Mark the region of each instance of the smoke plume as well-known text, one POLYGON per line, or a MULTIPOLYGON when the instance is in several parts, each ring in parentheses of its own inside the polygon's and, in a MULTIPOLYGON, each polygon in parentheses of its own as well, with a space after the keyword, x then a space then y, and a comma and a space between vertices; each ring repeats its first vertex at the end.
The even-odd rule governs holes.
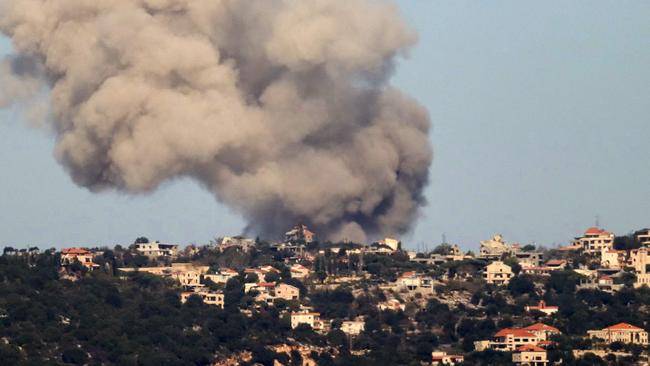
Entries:
POLYGON ((17 54, 2 64, 0 104, 35 95, 43 84, 49 86, 50 114, 49 122, 57 140, 55 155, 77 184, 93 191, 116 189, 132 193, 154 191, 163 181, 186 176, 193 177, 213 193, 217 200, 233 208, 248 221, 251 232, 275 236, 298 222, 312 225, 324 238, 361 240, 382 235, 394 235, 408 231, 424 202, 422 192, 427 182, 432 150, 427 138, 430 123, 426 109, 388 84, 395 59, 416 42, 416 34, 402 22, 394 6, 378 0, 107 0, 0 0, 0 30, 11 38, 17 54))

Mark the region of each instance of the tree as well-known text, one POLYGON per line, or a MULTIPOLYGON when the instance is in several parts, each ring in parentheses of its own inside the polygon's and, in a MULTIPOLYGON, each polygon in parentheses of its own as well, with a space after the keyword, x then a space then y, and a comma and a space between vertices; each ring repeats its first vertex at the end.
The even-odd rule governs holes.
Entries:
POLYGON ((134 243, 137 244, 143 244, 148 243, 150 242, 148 238, 143 236, 144 237, 138 237, 135 241, 134 243))

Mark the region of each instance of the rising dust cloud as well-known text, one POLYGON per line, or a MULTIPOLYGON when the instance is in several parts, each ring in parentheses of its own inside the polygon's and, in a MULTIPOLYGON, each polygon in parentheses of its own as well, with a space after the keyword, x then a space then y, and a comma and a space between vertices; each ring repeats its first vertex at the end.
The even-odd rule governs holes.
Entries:
POLYGON ((11 37, 16 53, 0 63, 0 108, 18 103, 29 107, 28 100, 47 90, 49 101, 47 124, 56 137, 55 155, 76 183, 93 191, 112 189, 133 193, 153 191, 163 182, 177 177, 194 177, 219 200, 246 218, 251 232, 275 237, 298 221, 313 226, 321 237, 362 241, 382 235, 396 235, 408 231, 417 218, 433 153, 427 138, 430 123, 426 109, 388 84, 396 58, 416 42, 416 34, 404 23, 394 6, 382 1, 364 0, 333 1, 329 0, 0 0, 0 31, 11 37))

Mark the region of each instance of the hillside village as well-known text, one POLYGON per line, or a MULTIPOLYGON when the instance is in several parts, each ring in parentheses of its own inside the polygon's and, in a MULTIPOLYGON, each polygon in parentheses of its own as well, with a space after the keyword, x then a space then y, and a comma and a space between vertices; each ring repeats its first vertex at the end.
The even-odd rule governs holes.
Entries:
MULTIPOLYGON (((223 342, 214 346, 206 360, 184 363, 181 356, 169 364, 237 365, 241 364, 300 365, 375 364, 379 359, 388 364, 447 365, 648 365, 648 331, 650 324, 650 230, 645 229, 621 236, 593 226, 561 248, 547 248, 509 243, 501 234, 480 242, 479 253, 463 252, 458 245, 443 243, 426 253, 405 250, 399 240, 389 238, 369 244, 319 242, 316 233, 304 225, 298 225, 287 232, 283 241, 271 242, 238 236, 218 238, 209 244, 183 246, 138 238, 133 244, 111 248, 72 247, 61 250, 5 247, 0 263, 0 308, 3 346, 0 355, 28 360, 33 344, 17 336, 28 320, 18 312, 28 295, 12 294, 12 281, 27 281, 12 273, 19 265, 27 273, 51 266, 56 273, 49 276, 71 292, 100 280, 116 290, 106 302, 123 302, 124 286, 134 291, 161 293, 176 311, 204 311, 211 315, 200 320, 225 319, 224 327, 234 327, 232 318, 248 325, 247 331, 239 330, 238 347, 231 346, 230 334, 222 334, 223 342), (275 333, 266 340, 255 332, 275 333)), ((94 337, 87 334, 69 341, 72 346, 56 355, 38 353, 40 357, 72 364, 99 364, 114 357, 86 344, 94 337)), ((73 327, 75 311, 45 316, 50 322, 56 320, 64 327, 73 327)), ((114 356, 128 364, 147 364, 139 353, 114 356)), ((198 343, 208 323, 186 329, 198 343)), ((212 338, 219 330, 210 330, 212 338)))

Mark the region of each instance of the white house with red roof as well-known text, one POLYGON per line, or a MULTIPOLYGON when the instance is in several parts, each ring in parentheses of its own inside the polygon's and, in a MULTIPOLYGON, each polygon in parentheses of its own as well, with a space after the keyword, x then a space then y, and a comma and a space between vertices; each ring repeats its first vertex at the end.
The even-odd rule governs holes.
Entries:
POLYGON ((590 338, 595 339, 601 339, 605 341, 605 343, 610 344, 616 342, 620 342, 630 344, 648 345, 648 332, 641 328, 625 323, 621 323, 599 330, 590 330, 587 332, 590 338))
POLYGON ((596 227, 592 227, 587 229, 582 237, 576 238, 574 242, 575 244, 579 244, 584 248, 584 253, 593 255, 597 255, 601 253, 603 249, 612 249, 615 235, 612 233, 596 227))
POLYGON ((527 345, 539 346, 549 344, 549 338, 555 334, 560 334, 559 329, 541 323, 537 323, 525 328, 507 328, 500 330, 493 336, 491 340, 485 341, 478 341, 474 343, 476 351, 481 351, 488 349, 511 352, 522 346, 527 345))
POLYGON ((526 312, 538 311, 543 313, 547 315, 551 315, 559 311, 559 307, 555 306, 548 306, 545 301, 541 300, 540 300, 537 305, 530 305, 525 307, 526 312))
POLYGON ((512 362, 518 365, 527 366, 545 366, 549 365, 549 363, 546 350, 542 348, 532 345, 525 345, 518 347, 512 355, 512 362))
POLYGON ((99 266, 93 262, 93 254, 88 250, 81 248, 66 248, 61 250, 61 265, 66 266, 71 264, 77 261, 82 265, 86 267, 91 269, 99 266))

